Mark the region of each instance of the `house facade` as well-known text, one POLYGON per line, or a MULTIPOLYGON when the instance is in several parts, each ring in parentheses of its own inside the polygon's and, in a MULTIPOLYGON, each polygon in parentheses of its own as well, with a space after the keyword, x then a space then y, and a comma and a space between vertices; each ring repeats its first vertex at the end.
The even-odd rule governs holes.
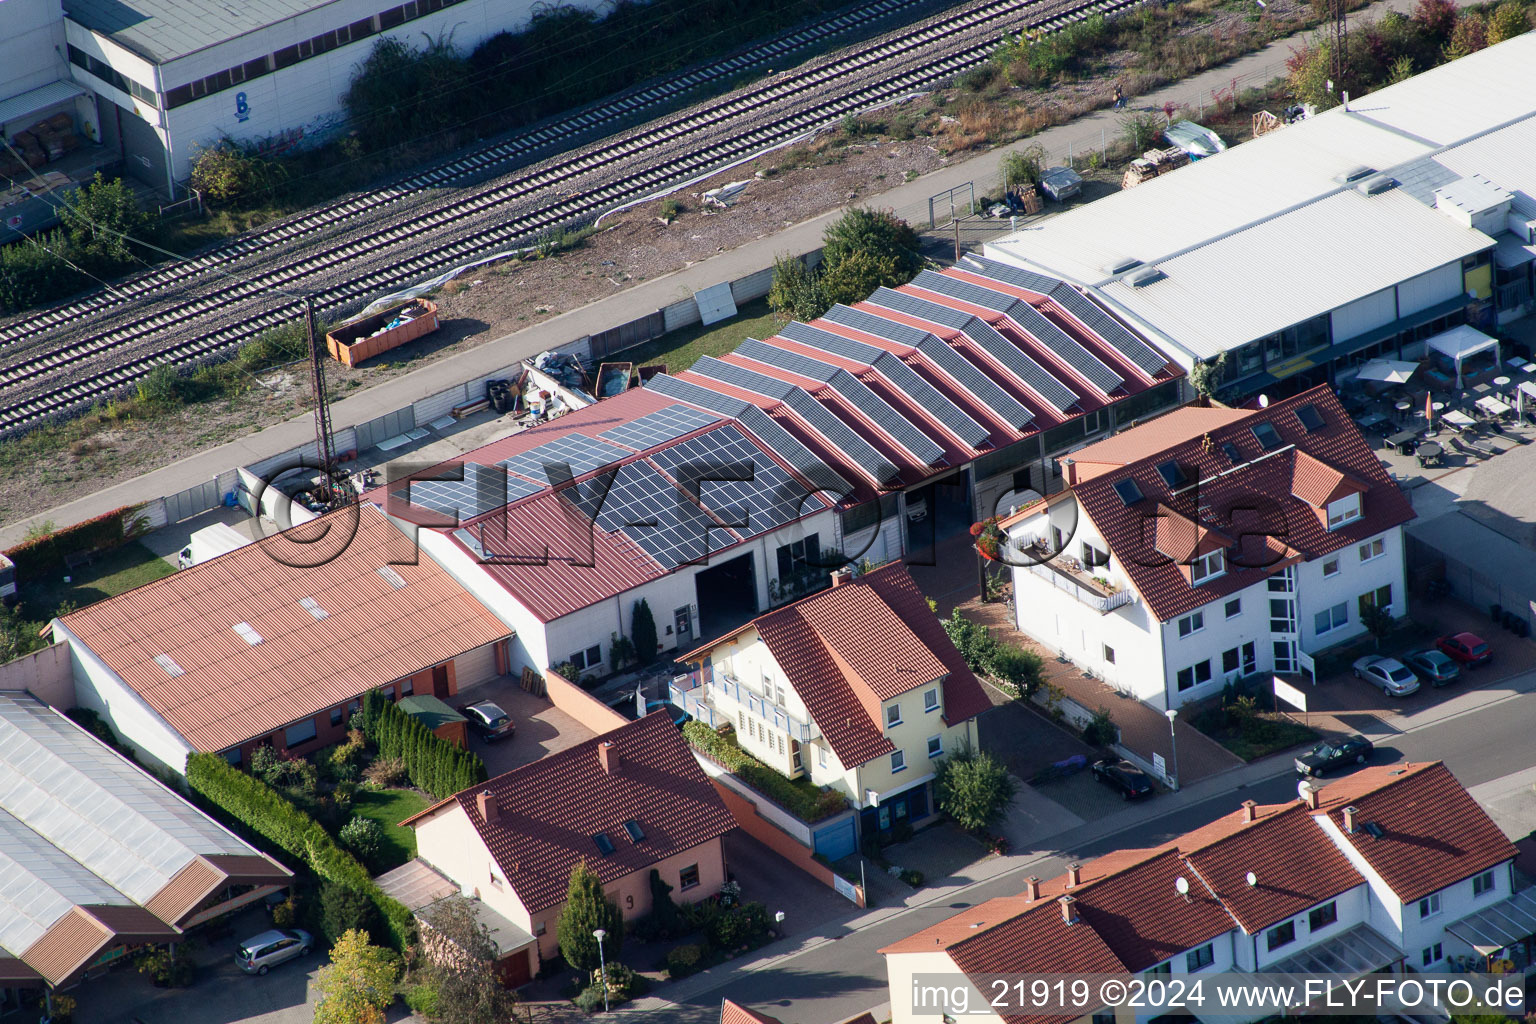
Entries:
MULTIPOLYGON (((1261 806, 1247 800, 1240 810, 1156 848, 1120 851, 1077 866, 1049 882, 1031 877, 1023 894, 991 900, 885 948, 894 1024, 940 1021, 939 1014, 914 1009, 912 982, 917 974, 1098 973, 1160 977, 1236 971, 1334 975, 1341 983, 1371 972, 1441 971, 1508 958, 1511 971, 1529 968, 1536 899, 1531 890, 1513 890, 1515 848, 1440 762, 1371 767, 1320 790, 1307 783, 1296 802, 1261 806)), ((1144 1022, 1157 1012, 1100 1008, 1081 1019, 1144 1022)), ((1005 1014, 978 1019, 1033 1024, 1071 1019, 1005 1014)))
POLYGON ((888 836, 936 815, 932 786, 937 763, 946 755, 977 747, 976 718, 990 703, 903 565, 898 561, 855 577, 849 569, 833 574, 832 588, 757 618, 735 633, 683 656, 697 671, 673 681, 673 701, 707 724, 733 729, 741 748, 787 776, 841 791, 860 812, 860 834, 888 836))
POLYGON ((568 749, 557 752, 442 801, 406 821, 416 832, 418 859, 457 884, 464 895, 478 899, 518 930, 518 935, 498 935, 498 943, 508 954, 503 973, 514 985, 528 979, 557 949, 557 926, 571 872, 583 860, 600 876, 606 893, 629 921, 642 917, 651 910, 650 874, 657 871, 677 902, 693 902, 717 893, 727 877, 721 837, 736 824, 667 715, 658 712, 568 749))
POLYGON ((1319 388, 1258 411, 1188 407, 1074 453, 1064 467, 1069 489, 1002 520, 1013 570, 1018 628, 1120 689, 1165 709, 1210 696, 1229 681, 1261 674, 1299 672, 1303 658, 1364 633, 1366 608, 1384 607, 1396 618, 1407 614, 1404 526, 1413 510, 1328 388, 1319 388))

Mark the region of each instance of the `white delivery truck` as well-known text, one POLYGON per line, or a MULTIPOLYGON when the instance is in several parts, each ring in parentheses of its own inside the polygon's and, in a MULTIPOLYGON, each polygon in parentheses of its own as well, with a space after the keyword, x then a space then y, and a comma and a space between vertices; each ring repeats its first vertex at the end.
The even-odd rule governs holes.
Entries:
POLYGON ((191 533, 189 545, 181 551, 178 557, 178 568, 187 568, 250 544, 251 540, 229 525, 218 523, 191 533))

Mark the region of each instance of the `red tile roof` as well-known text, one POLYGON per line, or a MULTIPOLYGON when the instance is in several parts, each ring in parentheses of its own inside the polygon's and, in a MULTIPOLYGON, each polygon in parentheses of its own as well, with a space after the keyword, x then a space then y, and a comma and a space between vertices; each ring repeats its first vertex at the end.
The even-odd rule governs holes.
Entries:
POLYGON ((1208 431, 1228 425, 1249 415, 1247 410, 1216 407, 1186 406, 1080 449, 1062 460, 1076 466, 1079 482, 1103 472, 1141 460, 1199 437, 1208 431))
POLYGON ((1356 832, 1345 838, 1406 904, 1517 856, 1517 849, 1440 761, 1402 765, 1376 766, 1361 770, 1321 789, 1318 814, 1326 815, 1342 832, 1344 807, 1355 806, 1356 832), (1377 839, 1361 826, 1373 822, 1384 833, 1377 839))
POLYGON ((778 1018, 755 1012, 729 999, 723 999, 720 1017, 720 1024, 783 1024, 778 1018))
MULTIPOLYGON (((346 509, 245 547, 62 617, 63 625, 128 683, 158 714, 199 751, 218 751, 279 729, 380 686, 510 634, 508 628, 429 557, 410 565, 391 565, 410 545, 373 505, 360 504, 354 514, 346 509), (331 560, 310 568, 293 568, 278 559, 296 560, 294 537, 311 537, 321 529, 335 529, 339 550, 331 560), (247 622, 262 641, 253 646, 232 627, 247 622), (329 615, 319 621, 299 602, 310 597, 329 615), (184 674, 174 675, 154 659, 166 655, 184 674), (406 584, 397 588, 378 571, 385 566, 406 584)), ((299 557, 314 560, 317 549, 297 548, 299 557)))
POLYGON ((880 718, 880 703, 943 678, 943 718, 950 725, 970 719, 991 704, 902 563, 898 561, 759 617, 752 623, 844 766, 860 765, 893 750, 880 718))
MULTIPOLYGON (((1147 552, 1153 532, 1143 525, 1160 502, 1231 536, 1246 534, 1245 553, 1261 545, 1315 559, 1414 519, 1412 505, 1388 475, 1330 389, 1324 386, 1247 414, 1240 419, 1076 484, 1072 489, 1084 514, 1096 525, 1152 613, 1164 622, 1250 585, 1277 570, 1282 563, 1260 566, 1266 559, 1250 552, 1244 558, 1255 567, 1242 568, 1229 559, 1227 573, 1196 587, 1187 582, 1185 567, 1147 552), (1329 532, 1313 506, 1292 494, 1301 457, 1364 486, 1361 519, 1329 532), (1199 488, 1174 497, 1154 467, 1170 459, 1178 463, 1189 480, 1200 479, 1199 488), (1266 454, 1250 430, 1263 422, 1272 425, 1283 444, 1266 454), (1125 479, 1134 480, 1145 500, 1127 508, 1113 487, 1125 479), (1321 428, 1307 433, 1295 412, 1311 403, 1325 421, 1321 428), (1221 449, 1224 442, 1235 445, 1242 459, 1236 469, 1221 449), (1270 509, 1256 513, 1251 511, 1255 498, 1267 499, 1270 509), (1260 539, 1263 532, 1281 537, 1275 544, 1260 539), (1195 494, 1204 513, 1190 507, 1195 494)), ((1169 437, 1186 432, 1177 421, 1192 421, 1183 409, 1168 415, 1177 422, 1160 430, 1169 437)), ((1317 471, 1303 469, 1303 479, 1319 480, 1317 471)), ((1145 425, 1128 432, 1128 436, 1149 428, 1145 425)), ((1127 441, 1126 452, 1140 451, 1127 441)))
POLYGON ((606 883, 713 840, 735 827, 734 819, 666 713, 659 712, 548 756, 459 793, 455 799, 471 821, 520 900, 533 913, 563 902, 572 869, 582 859, 606 883), (477 795, 487 789, 497 798, 500 820, 487 824, 478 811, 477 795), (619 771, 610 774, 600 765, 599 745, 613 742, 620 761, 619 771), (645 838, 634 843, 623 826, 629 819, 639 823, 645 838), (615 849, 605 857, 592 837, 606 833, 615 849))

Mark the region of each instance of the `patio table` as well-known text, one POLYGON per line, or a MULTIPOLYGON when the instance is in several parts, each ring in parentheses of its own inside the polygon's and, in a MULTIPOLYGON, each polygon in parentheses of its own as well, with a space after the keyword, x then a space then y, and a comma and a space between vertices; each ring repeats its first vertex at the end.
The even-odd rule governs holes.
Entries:
POLYGON ((1420 430, 1410 429, 1401 431, 1386 439, 1386 445, 1402 454, 1409 454, 1412 445, 1420 435, 1420 430))
POLYGON ((1464 428, 1474 426, 1476 422, 1473 418, 1457 410, 1454 409, 1445 413, 1442 418, 1447 423, 1459 428, 1464 428))

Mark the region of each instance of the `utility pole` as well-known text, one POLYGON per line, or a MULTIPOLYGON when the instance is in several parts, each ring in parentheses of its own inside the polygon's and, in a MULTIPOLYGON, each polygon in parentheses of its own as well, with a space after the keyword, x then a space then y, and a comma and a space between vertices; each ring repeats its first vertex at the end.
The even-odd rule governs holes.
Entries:
POLYGON ((306 294, 304 298, 305 319, 312 386, 315 405, 314 415, 318 463, 321 478, 317 493, 329 509, 341 505, 342 497, 333 485, 332 474, 335 464, 324 361, 325 352, 318 342, 312 298, 306 294))
POLYGON ((1335 87, 1342 92, 1345 88, 1348 66, 1347 13, 1344 0, 1329 0, 1331 63, 1330 69, 1335 87))

